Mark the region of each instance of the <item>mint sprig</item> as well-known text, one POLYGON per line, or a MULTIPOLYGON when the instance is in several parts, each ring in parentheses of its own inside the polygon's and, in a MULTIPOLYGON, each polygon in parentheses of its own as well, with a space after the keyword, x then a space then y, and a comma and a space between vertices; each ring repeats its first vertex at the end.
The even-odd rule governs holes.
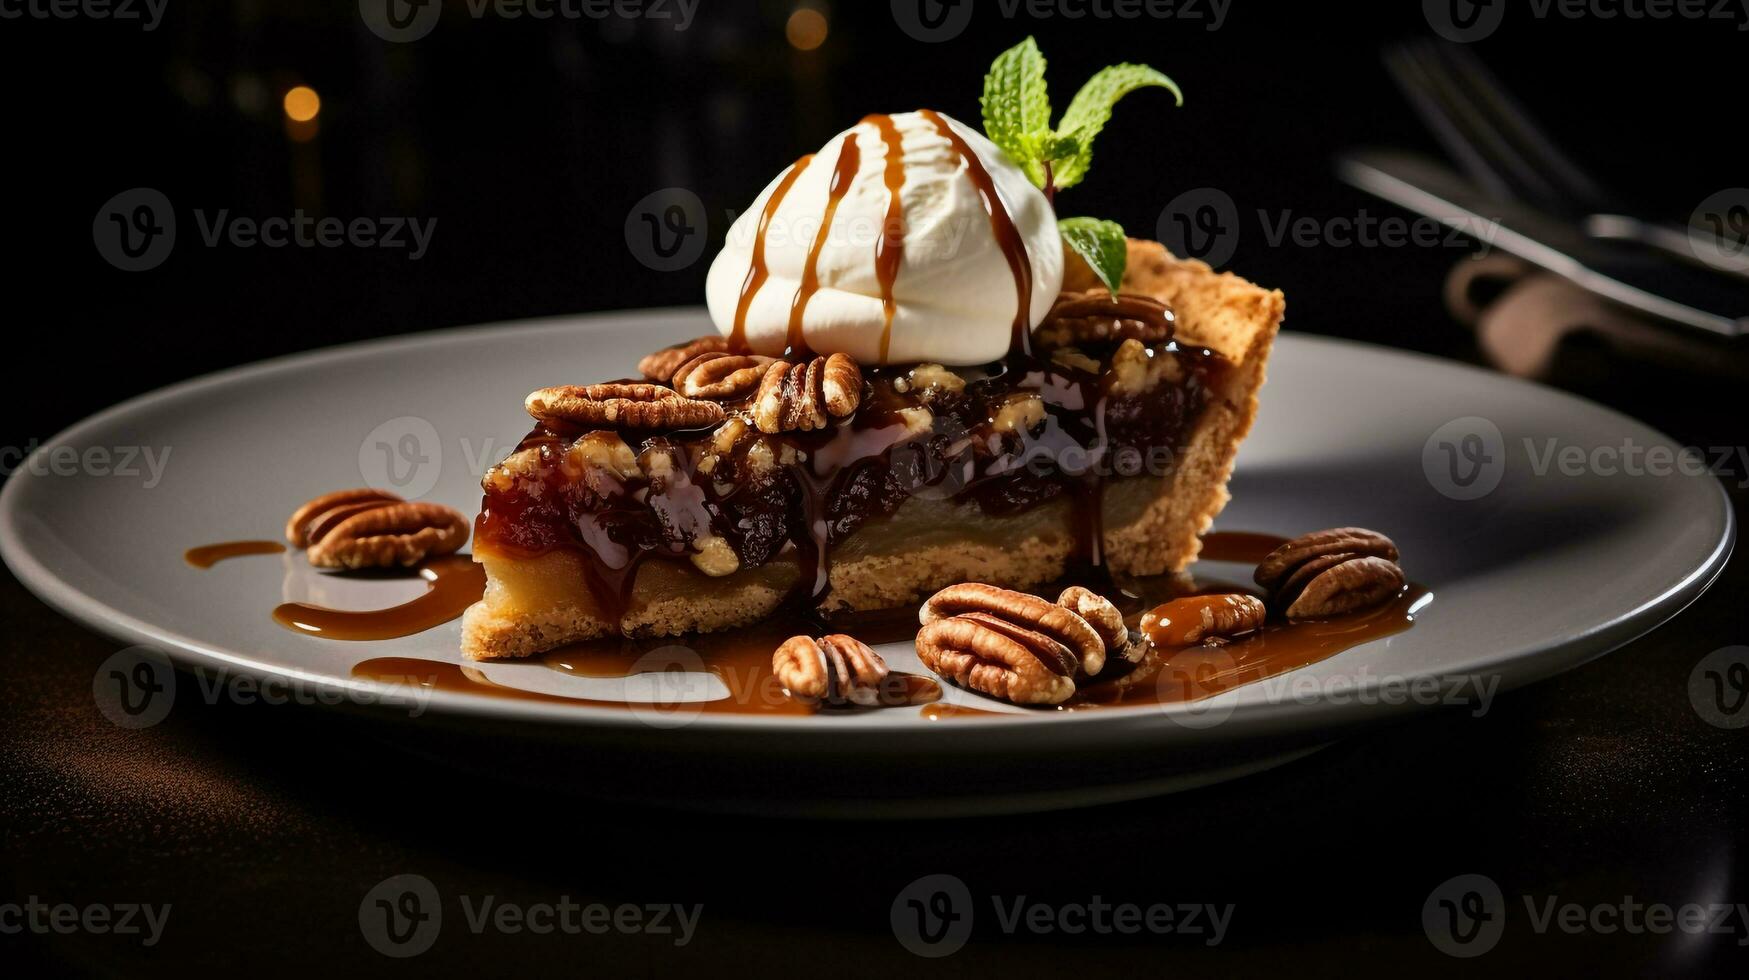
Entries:
MULTIPOLYGON (((1133 91, 1153 87, 1169 90, 1181 107, 1184 94, 1173 80, 1147 65, 1122 63, 1098 71, 1076 94, 1056 126, 1051 125, 1052 110, 1045 76, 1046 62, 1034 39, 1029 37, 997 57, 986 76, 981 101, 985 134, 1022 168, 1028 179, 1054 200, 1055 192, 1081 183, 1091 166, 1093 142, 1109 121, 1116 103, 1133 91)), ((1127 241, 1122 227, 1109 220, 1081 217, 1058 220, 1059 230, 1067 246, 1083 259, 1115 296, 1127 265, 1127 241)))
POLYGON ((1058 227, 1064 242, 1084 260, 1113 295, 1117 294, 1127 266, 1127 240, 1123 229, 1115 222, 1087 217, 1059 218, 1058 227))
POLYGON ((1172 92, 1178 105, 1183 105, 1182 91, 1171 78, 1148 66, 1125 63, 1100 70, 1077 93, 1055 127, 1050 122, 1052 110, 1045 78, 1046 62, 1034 39, 1030 37, 997 56, 986 76, 981 104, 986 135, 1020 165, 1031 181, 1049 194, 1075 185, 1083 179, 1091 163, 1093 141, 1109 121, 1115 104, 1126 95, 1141 88, 1158 87, 1172 92))

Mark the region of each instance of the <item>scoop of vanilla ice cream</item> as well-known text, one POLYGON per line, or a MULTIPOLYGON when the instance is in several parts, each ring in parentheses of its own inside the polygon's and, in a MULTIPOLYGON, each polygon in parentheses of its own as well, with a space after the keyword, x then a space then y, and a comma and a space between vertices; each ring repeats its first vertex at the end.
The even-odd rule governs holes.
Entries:
MULTIPOLYGON (((770 217, 763 245, 767 278, 753 296, 745 316, 744 337, 754 352, 779 356, 786 348, 792 309, 829 202, 831 185, 847 142, 854 136, 860 160, 835 212, 816 260, 817 290, 808 296, 801 324, 806 346, 817 353, 847 353, 863 364, 930 362, 965 366, 999 359, 1008 352, 1020 299, 1015 277, 977 187, 951 142, 919 111, 890 116, 900 138, 905 173, 899 194, 903 218, 902 256, 892 288, 895 308, 886 358, 879 357, 886 318, 876 257, 888 213, 887 147, 877 126, 866 120, 827 143, 795 178, 770 217)), ((1057 297, 1063 280, 1063 253, 1052 205, 1005 154, 978 131, 941 115, 981 162, 1024 243, 1032 272, 1032 290, 1026 314, 1028 328, 1038 325, 1057 297)), ((752 261, 762 213, 784 180, 781 174, 733 224, 723 251, 715 258, 707 280, 707 303, 714 323, 725 336, 731 335, 752 261)))

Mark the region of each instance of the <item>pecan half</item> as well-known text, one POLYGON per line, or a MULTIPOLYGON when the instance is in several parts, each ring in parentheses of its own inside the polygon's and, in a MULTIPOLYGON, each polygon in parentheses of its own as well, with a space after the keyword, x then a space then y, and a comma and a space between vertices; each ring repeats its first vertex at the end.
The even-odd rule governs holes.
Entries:
POLYGON ((767 356, 721 352, 706 352, 692 358, 675 370, 671 379, 672 386, 685 398, 731 399, 752 393, 759 385, 760 380, 776 359, 767 356))
POLYGON ((1255 630, 1263 625, 1267 615, 1266 605, 1255 596, 1240 593, 1183 596, 1157 606, 1142 617, 1141 630, 1156 647, 1170 649, 1217 640, 1227 640, 1255 630))
POLYGON ((728 351, 727 340, 720 336, 706 336, 659 350, 643 357, 638 364, 638 369, 643 376, 652 381, 665 384, 670 382, 675 372, 688 361, 703 353, 728 351))
POLYGON ((370 567, 412 566, 431 556, 451 553, 459 549, 469 535, 469 522, 460 512, 440 504, 402 501, 385 503, 350 515, 328 527, 310 546, 306 556, 311 564, 320 567, 356 569, 370 567))
POLYGON ((526 397, 525 406, 530 416, 543 421, 559 421, 591 425, 606 425, 640 429, 693 428, 718 423, 725 417, 722 406, 714 402, 688 398, 671 389, 659 385, 636 383, 610 383, 581 386, 571 385, 539 389, 526 397))
POLYGON ((1132 644, 1130 633, 1118 608, 1106 598, 1081 586, 1071 586, 1059 595, 1056 603, 1080 615, 1098 634, 1104 645, 1108 657, 1115 656, 1133 663, 1139 660, 1143 652, 1140 644, 1132 644))
POLYGON ((861 402, 862 376, 856 362, 846 354, 838 353, 795 364, 779 362, 764 373, 752 406, 753 421, 760 430, 769 434, 825 428, 832 419, 851 415, 861 402))
POLYGON ((337 515, 345 515, 389 503, 400 502, 403 498, 395 494, 367 487, 343 490, 322 495, 300 506, 288 519, 284 536, 293 547, 306 548, 321 534, 312 534, 313 525, 323 524, 325 534, 337 515))
POLYGON ((1273 591, 1283 584, 1294 569, 1308 561, 1321 556, 1340 554, 1371 555, 1395 562, 1399 556, 1398 549, 1388 537, 1368 529, 1353 527, 1343 527, 1318 531, 1295 538, 1276 548, 1259 563, 1254 574, 1254 580, 1262 588, 1273 591))
POLYGON ((1031 595, 977 582, 946 587, 926 601, 919 614, 923 627, 917 638, 918 657, 933 671, 965 687, 1016 703, 1060 703, 1074 693, 1076 673, 1096 674, 1105 666, 1106 646, 1098 631, 1074 610, 1031 595))
POLYGON ((1363 610, 1386 601, 1405 586, 1405 575, 1396 563, 1400 552, 1390 538, 1368 529, 1347 527, 1325 530, 1297 538, 1279 547, 1258 564, 1254 577, 1258 584, 1271 591, 1271 604, 1284 612, 1290 620, 1322 618, 1363 610))
POLYGON ((774 652, 772 662, 774 674, 790 697, 811 705, 830 708, 896 706, 934 699, 940 694, 937 687, 932 696, 928 686, 913 685, 911 676, 890 672, 883 658, 863 642, 844 634, 832 634, 818 638, 802 635, 791 637, 774 652))
POLYGON ((1103 288, 1084 292, 1064 292, 1034 332, 1034 345, 1037 350, 1048 351, 1077 344, 1133 339, 1149 345, 1171 339, 1174 333, 1174 315, 1169 307, 1150 296, 1134 293, 1120 293, 1114 296, 1103 288))
POLYGON ((1401 592, 1406 584, 1404 573, 1396 563, 1376 556, 1346 555, 1309 578, 1296 594, 1287 594, 1276 600, 1284 605, 1287 619, 1294 620, 1327 618, 1378 606, 1401 592))

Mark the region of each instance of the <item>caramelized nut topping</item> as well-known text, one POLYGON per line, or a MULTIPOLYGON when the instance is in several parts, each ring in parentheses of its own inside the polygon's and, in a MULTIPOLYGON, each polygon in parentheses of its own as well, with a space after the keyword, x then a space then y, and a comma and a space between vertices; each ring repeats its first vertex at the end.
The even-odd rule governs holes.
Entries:
POLYGON ((1285 604, 1285 614, 1289 620, 1321 619, 1358 611, 1382 604, 1402 591, 1406 583, 1403 571, 1396 563, 1380 557, 1349 554, 1310 576, 1296 594, 1285 594, 1277 601, 1285 604))
POLYGON ((1396 562, 1400 553, 1390 538, 1368 529, 1347 527, 1324 530, 1300 537, 1283 544, 1258 564, 1254 577, 1258 584, 1271 591, 1272 604, 1292 620, 1328 617, 1361 610, 1380 604, 1401 591, 1407 580, 1396 562))
POLYGON ((320 567, 356 569, 371 567, 412 566, 431 556, 451 553, 459 549, 469 535, 469 521, 455 509, 433 503, 397 501, 384 503, 353 514, 324 529, 324 533, 310 544, 307 556, 311 564, 320 567))
POLYGON ((1265 604, 1255 596, 1239 593, 1187 596, 1164 603, 1145 614, 1140 629, 1156 647, 1170 649, 1217 640, 1227 640, 1262 627, 1267 615, 1265 604))
POLYGON ((898 703, 891 700, 886 683, 890 671, 883 658, 861 641, 844 634, 831 634, 817 639, 803 635, 791 637, 773 653, 772 663, 774 674, 790 697, 813 705, 837 708, 898 703))
POLYGON ((582 386, 570 385, 539 389, 526 397, 525 406, 530 416, 543 421, 559 421, 590 425, 614 425, 635 429, 694 428, 721 422, 724 417, 723 407, 714 402, 688 398, 671 389, 653 384, 629 383, 611 383, 582 386))
POLYGON ((825 428, 832 418, 848 417, 861 402, 862 376, 856 362, 847 355, 839 353, 798 364, 781 362, 765 371, 752 406, 753 423, 763 432, 770 434, 825 428))
POLYGON ((311 534, 312 525, 338 509, 379 506, 388 503, 400 502, 403 498, 395 494, 367 487, 337 491, 320 496, 299 507, 289 518, 285 531, 285 537, 292 546, 299 548, 308 547, 316 537, 311 534))
POLYGON ((1137 293, 1120 293, 1114 297, 1105 288, 1081 292, 1063 292, 1034 334, 1035 350, 1046 351, 1075 344, 1135 339, 1145 344, 1153 344, 1168 340, 1173 336, 1173 313, 1166 305, 1150 296, 1137 293))
POLYGON ((1139 644, 1132 644, 1129 631, 1118 608, 1106 598, 1081 586, 1070 586, 1059 595, 1057 603, 1081 616, 1098 634, 1103 643, 1108 656, 1116 656, 1131 662, 1139 660, 1143 652, 1139 644))
POLYGON ((731 399, 750 394, 758 387, 760 380, 776 359, 760 355, 707 352, 692 358, 675 371, 672 377, 672 385, 682 395, 690 398, 731 399))
POLYGON ((720 336, 705 336, 651 353, 640 360, 638 369, 643 376, 651 381, 666 384, 672 380, 677 370, 683 365, 703 353, 726 352, 728 348, 727 340, 720 336))
POLYGON ((1100 632, 1074 609, 1030 595, 977 582, 944 588, 924 603, 919 615, 924 627, 916 639, 920 658, 932 670, 968 688, 1016 703, 1060 703, 1074 693, 1076 674, 1095 675, 1104 667, 1108 647, 1100 632))

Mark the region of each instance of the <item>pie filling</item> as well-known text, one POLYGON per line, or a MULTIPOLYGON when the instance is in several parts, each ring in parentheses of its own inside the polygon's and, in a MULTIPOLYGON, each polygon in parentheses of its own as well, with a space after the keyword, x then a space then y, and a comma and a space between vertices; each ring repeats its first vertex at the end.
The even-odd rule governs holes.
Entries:
POLYGON ((1071 535, 1070 574, 1102 564, 1103 524, 1146 506, 1172 468, 1201 414, 1220 395, 1233 366, 1218 353, 1165 340, 1149 344, 1117 330, 1092 341, 1039 353, 1019 351, 981 368, 948 368, 933 364, 864 368, 862 400, 854 413, 821 429, 768 434, 751 424, 751 395, 725 403, 726 421, 703 429, 603 429, 560 421, 539 421, 509 457, 486 473, 484 501, 475 527, 475 553, 495 574, 514 563, 578 570, 595 607, 608 622, 622 621, 638 582, 682 588, 702 577, 757 581, 811 608, 828 604, 834 554, 900 551, 931 523, 952 522, 943 530, 960 539, 1012 540, 1023 529, 1071 535))

